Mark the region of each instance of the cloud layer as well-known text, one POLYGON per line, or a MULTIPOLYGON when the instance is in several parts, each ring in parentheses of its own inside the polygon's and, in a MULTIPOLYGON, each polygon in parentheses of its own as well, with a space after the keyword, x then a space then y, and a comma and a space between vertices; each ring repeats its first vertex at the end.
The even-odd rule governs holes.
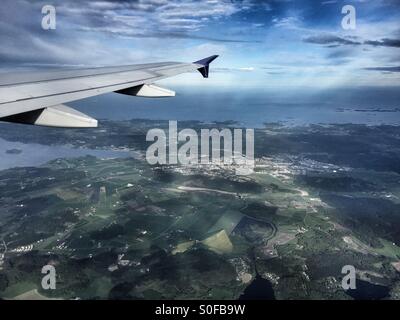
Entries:
MULTIPOLYGON (((216 63, 217 73, 214 80, 222 84, 242 84, 250 86, 274 85, 278 87, 294 85, 309 86, 342 86, 355 83, 367 85, 371 84, 394 85, 398 79, 398 66, 400 62, 400 4, 394 0, 352 1, 357 11, 357 30, 343 30, 341 25, 343 1, 271 0, 118 0, 97 0, 93 1, 57 0, 51 1, 57 11, 57 30, 42 30, 41 25, 42 16, 41 9, 48 1, 3 0, 0 16, 0 68, 45 65, 112 65, 138 63, 160 60, 194 61, 211 54, 220 54, 221 58, 216 63)), ((197 83, 195 78, 187 77, 183 82, 197 83)))

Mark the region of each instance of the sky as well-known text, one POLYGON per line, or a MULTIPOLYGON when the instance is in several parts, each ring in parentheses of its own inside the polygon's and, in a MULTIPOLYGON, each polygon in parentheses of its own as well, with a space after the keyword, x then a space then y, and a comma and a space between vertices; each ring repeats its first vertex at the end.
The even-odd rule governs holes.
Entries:
POLYGON ((42 1, 12 0, 2 0, 0 12, 0 69, 8 69, 47 66, 70 67, 117 65, 164 61, 192 62, 210 55, 219 54, 220 58, 213 63, 211 78, 206 82, 197 74, 184 75, 169 80, 169 84, 192 85, 213 85, 242 88, 300 88, 395 87, 400 85, 400 0, 360 0, 356 1, 326 0, 186 0, 86 1, 64 0, 42 1), (56 10, 56 30, 44 30, 41 25, 44 16, 41 11, 44 5, 53 5, 56 10), (355 9, 356 24, 355 29, 345 30, 342 26, 342 7, 351 4, 355 9))

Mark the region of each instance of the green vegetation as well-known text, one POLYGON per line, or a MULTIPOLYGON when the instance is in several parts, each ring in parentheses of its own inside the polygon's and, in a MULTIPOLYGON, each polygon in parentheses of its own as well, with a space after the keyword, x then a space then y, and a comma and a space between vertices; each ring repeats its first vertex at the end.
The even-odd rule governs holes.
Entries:
MULTIPOLYGON (((141 158, 101 159, 90 156, 73 159, 59 159, 37 168, 17 168, 0 171, 0 298, 14 298, 25 293, 33 297, 99 299, 237 299, 257 276, 270 281, 276 299, 351 299, 340 287, 343 265, 354 265, 366 279, 378 286, 387 298, 398 297, 398 286, 394 285, 399 278, 400 238, 397 227, 400 223, 397 155, 389 150, 396 148, 398 133, 392 128, 370 128, 344 125, 337 126, 297 128, 273 127, 274 135, 270 135, 262 130, 256 131, 258 166, 254 174, 247 177, 234 176, 229 168, 211 171, 206 168, 184 168, 172 166, 151 167, 141 158), (55 265, 57 272, 57 289, 51 292, 41 289, 41 268, 47 264, 55 265), (360 160, 358 152, 369 153, 370 148, 380 150, 360 160), (389 170, 384 170, 378 163, 383 158, 389 170)), ((94 132, 96 139, 89 138, 78 129, 49 137, 49 145, 82 138, 85 146, 97 148, 114 146, 142 151, 147 147, 144 141, 145 132, 152 123, 132 122, 105 123, 105 131, 94 132)), ((28 135, 24 139, 37 139, 28 135)))

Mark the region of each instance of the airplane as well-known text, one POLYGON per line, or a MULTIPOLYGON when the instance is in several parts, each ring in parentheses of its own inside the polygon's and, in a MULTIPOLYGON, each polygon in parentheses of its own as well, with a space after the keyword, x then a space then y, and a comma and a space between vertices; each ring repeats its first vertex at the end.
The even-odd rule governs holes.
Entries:
POLYGON ((133 96, 148 97, 174 97, 176 92, 154 85, 156 81, 184 73, 198 70, 204 78, 209 78, 209 64, 219 56, 214 55, 192 63, 167 62, 121 66, 40 72, 36 71, 27 73, 0 74, 0 121, 41 126, 69 128, 93 128, 98 126, 98 121, 89 116, 63 104, 69 102, 103 94, 111 92, 133 96))

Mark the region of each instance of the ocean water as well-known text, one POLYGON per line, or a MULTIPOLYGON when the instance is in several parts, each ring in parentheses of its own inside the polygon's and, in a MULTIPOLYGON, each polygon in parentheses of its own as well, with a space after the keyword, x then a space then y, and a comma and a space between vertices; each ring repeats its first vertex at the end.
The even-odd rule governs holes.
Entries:
POLYGON ((174 120, 180 121, 187 120, 197 120, 206 122, 221 121, 236 121, 242 125, 253 128, 262 127, 264 123, 280 122, 290 125, 301 125, 315 123, 349 123, 375 125, 380 124, 400 125, 400 91, 395 88, 371 88, 316 91, 292 90, 276 90, 228 88, 193 88, 185 87, 171 88, 177 91, 177 96, 172 98, 148 99, 121 95, 113 93, 74 102, 70 105, 98 119, 124 120, 129 119, 174 120))
MULTIPOLYGON (((126 96, 113 93, 74 102, 67 104, 98 119, 119 120, 139 119, 162 120, 196 120, 205 122, 224 121, 236 121, 241 126, 252 128, 262 127, 266 123, 274 123, 278 122, 288 125, 351 123, 360 124, 376 125, 381 124, 400 125, 400 90, 385 88, 315 91, 258 89, 191 87, 171 87, 178 92, 175 98, 151 99, 126 96)), ((0 139, 0 170, 15 167, 41 165, 51 160, 59 158, 71 158, 88 155, 106 158, 129 156, 123 152, 100 150, 77 149, 64 146, 48 146, 36 144, 25 144, 17 142, 11 142, 0 139), (8 154, 6 150, 17 149, 23 151, 18 154, 8 154)))

